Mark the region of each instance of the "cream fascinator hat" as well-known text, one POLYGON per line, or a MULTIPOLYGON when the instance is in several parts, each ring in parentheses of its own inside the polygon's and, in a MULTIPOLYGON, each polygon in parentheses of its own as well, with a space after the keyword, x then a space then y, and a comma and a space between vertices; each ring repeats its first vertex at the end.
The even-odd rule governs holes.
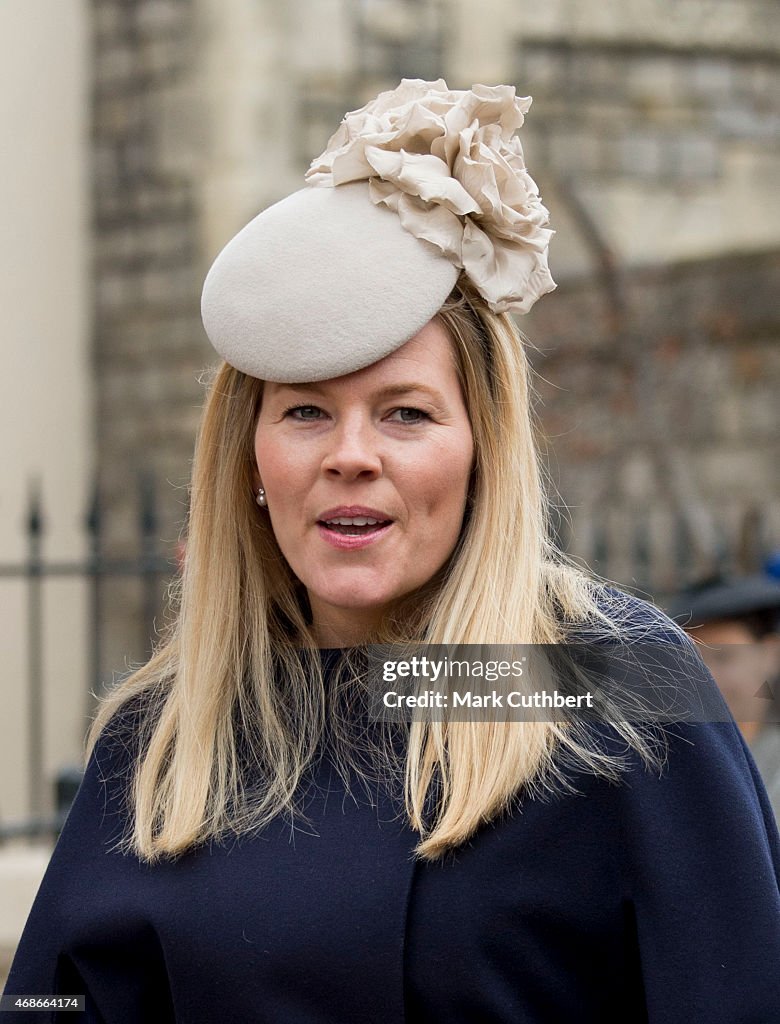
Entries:
POLYGON ((520 142, 516 135, 532 100, 516 96, 514 87, 474 85, 471 90, 450 90, 442 79, 432 82, 408 80, 348 115, 306 174, 307 186, 261 212, 226 245, 208 272, 202 295, 202 318, 211 343, 228 363, 251 376, 278 382, 307 382, 332 378, 358 370, 388 355, 412 337, 439 311, 463 270, 494 312, 527 312, 538 298, 555 287, 548 268, 548 213, 525 166, 520 142))

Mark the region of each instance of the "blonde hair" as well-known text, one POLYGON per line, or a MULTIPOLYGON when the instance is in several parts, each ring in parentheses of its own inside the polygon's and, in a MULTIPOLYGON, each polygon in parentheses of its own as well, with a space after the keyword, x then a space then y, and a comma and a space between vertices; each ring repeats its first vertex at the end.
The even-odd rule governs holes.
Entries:
MULTIPOLYGON (((260 828, 279 815, 296 814, 296 792, 325 728, 327 700, 320 659, 307 617, 305 597, 277 545, 267 515, 259 514, 253 496, 253 435, 264 383, 223 364, 212 383, 196 444, 186 556, 177 598, 178 612, 169 634, 150 661, 103 698, 88 737, 87 753, 120 710, 136 709, 133 728, 138 743, 129 792, 132 827, 126 838, 127 848, 149 863, 210 839, 260 828)), ((531 409, 530 371, 524 344, 510 316, 493 314, 463 279, 438 315, 452 337, 475 444, 475 463, 462 535, 444 571, 400 605, 373 640, 454 644, 555 644, 564 640, 566 623, 595 623, 605 636, 620 634, 619 598, 607 615, 601 586, 556 550, 548 534, 549 517, 531 409)), ((431 861, 470 838, 481 824, 504 812, 520 792, 543 794, 563 780, 557 755, 570 754, 590 771, 616 777, 620 761, 583 742, 576 731, 550 721, 415 722, 410 725, 403 766, 405 809, 409 824, 421 835, 416 854, 431 861)), ((653 745, 626 721, 616 727, 648 763, 654 763, 653 745)), ((346 748, 338 757, 350 763, 346 748)))

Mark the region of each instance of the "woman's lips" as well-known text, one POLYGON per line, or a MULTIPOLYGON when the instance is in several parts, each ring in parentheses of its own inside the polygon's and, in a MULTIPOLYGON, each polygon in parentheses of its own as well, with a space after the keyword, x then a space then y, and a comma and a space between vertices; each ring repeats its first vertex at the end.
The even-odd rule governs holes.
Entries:
POLYGON ((340 532, 350 527, 343 527, 339 529, 327 525, 321 521, 317 521, 317 527, 322 539, 335 548, 343 550, 353 550, 365 547, 382 538, 393 527, 393 521, 387 521, 368 527, 352 527, 352 529, 359 532, 340 532))

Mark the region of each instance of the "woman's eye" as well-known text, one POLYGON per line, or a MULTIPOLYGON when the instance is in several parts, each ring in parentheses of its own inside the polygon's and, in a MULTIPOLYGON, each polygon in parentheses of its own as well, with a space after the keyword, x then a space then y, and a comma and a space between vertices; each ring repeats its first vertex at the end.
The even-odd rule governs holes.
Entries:
POLYGON ((318 407, 306 405, 304 406, 295 406, 286 410, 285 415, 297 420, 310 421, 318 419, 321 411, 318 407))
POLYGON ((430 418, 428 414, 422 410, 412 407, 402 407, 395 410, 390 416, 397 417, 397 421, 405 423, 417 423, 430 418))

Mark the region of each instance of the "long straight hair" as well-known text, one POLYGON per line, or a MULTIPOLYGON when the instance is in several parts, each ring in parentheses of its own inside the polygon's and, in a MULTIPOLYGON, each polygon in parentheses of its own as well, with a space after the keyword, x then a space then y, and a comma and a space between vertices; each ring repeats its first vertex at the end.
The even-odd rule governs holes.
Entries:
MULTIPOLYGON (((327 694, 303 591, 280 551, 267 516, 257 508, 253 492, 253 439, 264 383, 223 363, 210 388, 196 445, 185 561, 175 600, 178 609, 169 633, 149 662, 103 697, 87 740, 87 754, 122 709, 142 709, 133 719, 138 742, 130 780, 130 821, 125 847, 147 862, 176 855, 212 838, 259 829, 278 816, 296 814, 296 793, 325 729, 327 694)), ((605 636, 620 636, 620 598, 611 592, 609 613, 605 611, 605 589, 556 550, 548 534, 550 520, 532 411, 530 373, 524 341, 509 316, 493 314, 463 278, 437 316, 453 340, 461 386, 472 425, 475 458, 462 533, 444 572, 401 603, 371 640, 455 644, 557 644, 565 639, 564 624, 588 622, 605 636)), ((562 780, 559 754, 572 755, 591 772, 617 777, 620 761, 583 742, 575 731, 553 721, 414 721, 409 728, 403 766, 404 807, 409 825, 420 834, 417 856, 432 861, 467 840, 483 824, 507 809, 518 794, 547 792, 562 780)), ((658 762, 651 742, 626 721, 615 727, 649 765, 658 762)))

